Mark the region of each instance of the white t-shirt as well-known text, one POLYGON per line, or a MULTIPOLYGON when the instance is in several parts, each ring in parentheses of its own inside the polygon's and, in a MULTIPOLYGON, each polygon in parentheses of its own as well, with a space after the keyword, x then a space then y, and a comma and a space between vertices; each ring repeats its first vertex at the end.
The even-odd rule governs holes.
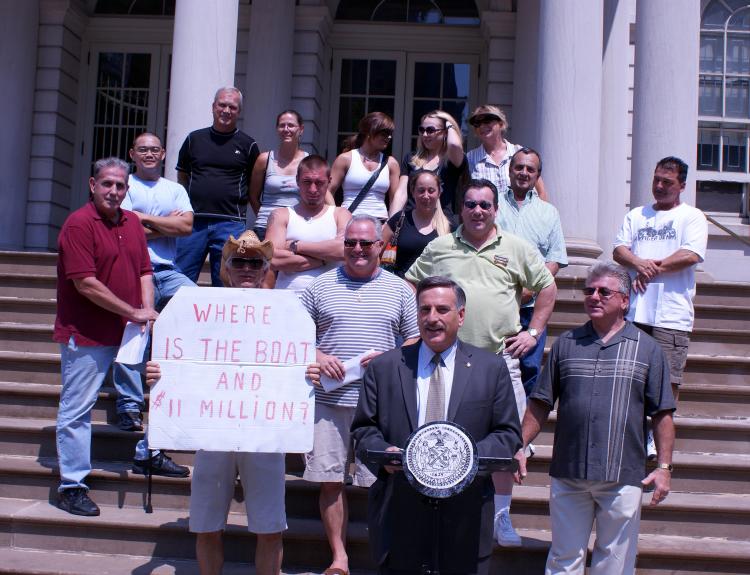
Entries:
MULTIPOLYGON (((707 222, 703 213, 695 207, 682 203, 669 211, 657 211, 651 205, 638 207, 628 212, 613 247, 626 246, 639 258, 661 260, 683 248, 698 254, 702 262, 705 257, 707 240, 707 222)), ((695 296, 695 266, 690 266, 679 271, 660 274, 649 282, 645 293, 639 294, 632 292, 630 309, 627 316, 628 320, 654 326, 685 331, 692 331, 694 316, 693 300, 695 296)))
MULTIPOLYGON (((181 184, 162 178, 155 181, 143 180, 132 173, 129 177, 129 189, 121 205, 121 209, 132 210, 151 215, 166 216, 177 209, 183 212, 194 212, 187 193, 181 184)), ((173 265, 176 253, 176 237, 160 237, 147 241, 150 259, 152 264, 173 265)))

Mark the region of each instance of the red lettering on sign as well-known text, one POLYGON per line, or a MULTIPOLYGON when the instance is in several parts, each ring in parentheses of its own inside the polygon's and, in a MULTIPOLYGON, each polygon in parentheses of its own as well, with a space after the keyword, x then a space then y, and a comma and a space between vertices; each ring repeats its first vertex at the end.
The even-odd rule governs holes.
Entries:
POLYGON ((199 309, 197 304, 193 304, 196 320, 198 323, 203 322, 207 322, 210 312, 211 312, 212 304, 208 304, 207 309, 199 309))
POLYGON ((271 306, 264 306, 263 311, 263 324, 269 325, 271 324, 270 317, 271 306))
POLYGON ((265 419, 270 420, 275 419, 276 403, 275 401, 268 401, 266 404, 265 415, 265 419))
POLYGON ((263 340, 256 340, 256 346, 255 359, 256 363, 265 363, 267 360, 267 343, 263 340))
POLYGON ((213 400, 206 401, 201 399, 200 410, 200 414, 199 412, 200 417, 203 417, 204 413, 209 412, 209 417, 213 417, 213 400))

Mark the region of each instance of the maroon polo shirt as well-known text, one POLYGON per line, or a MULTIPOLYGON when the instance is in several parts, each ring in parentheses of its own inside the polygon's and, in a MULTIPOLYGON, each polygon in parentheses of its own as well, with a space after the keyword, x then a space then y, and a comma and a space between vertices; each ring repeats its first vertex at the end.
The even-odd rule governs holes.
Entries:
POLYGON ((142 307, 140 276, 150 274, 152 270, 142 227, 137 217, 129 211, 121 210, 121 216, 117 225, 99 214, 91 200, 86 205, 72 213, 66 220, 58 237, 57 296, 57 311, 53 339, 61 343, 67 343, 71 335, 75 336, 77 345, 88 346, 119 346, 127 320, 121 316, 104 309, 79 293, 72 280, 94 276, 119 298, 137 308, 142 307))

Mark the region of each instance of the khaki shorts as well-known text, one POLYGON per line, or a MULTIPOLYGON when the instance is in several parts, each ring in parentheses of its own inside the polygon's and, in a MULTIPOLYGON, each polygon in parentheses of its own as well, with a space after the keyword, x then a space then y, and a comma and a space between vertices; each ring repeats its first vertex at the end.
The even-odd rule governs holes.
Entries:
POLYGON ((369 487, 376 479, 367 468, 352 455, 350 436, 350 430, 355 411, 355 407, 332 406, 316 402, 315 409, 314 442, 313 451, 305 455, 306 465, 303 477, 306 481, 321 482, 344 483, 348 469, 348 463, 353 462, 356 470, 352 476, 353 485, 363 487, 369 487))
POLYGON ((519 419, 520 422, 522 422, 526 410, 527 400, 525 389, 523 385, 520 367, 520 360, 517 358, 513 358, 510 354, 503 350, 502 356, 506 363, 510 375, 516 402, 519 419))
POLYGON ((686 363, 690 338, 690 332, 636 323, 637 327, 651 336, 659 343, 665 354, 670 372, 670 381, 672 385, 679 387, 682 381, 683 374, 686 363))
POLYGON ((280 533, 287 528, 285 510, 285 454, 275 453, 217 452, 200 450, 196 453, 194 469, 191 484, 189 531, 196 533, 224 531, 238 473, 243 486, 248 524, 248 531, 258 534, 280 533))

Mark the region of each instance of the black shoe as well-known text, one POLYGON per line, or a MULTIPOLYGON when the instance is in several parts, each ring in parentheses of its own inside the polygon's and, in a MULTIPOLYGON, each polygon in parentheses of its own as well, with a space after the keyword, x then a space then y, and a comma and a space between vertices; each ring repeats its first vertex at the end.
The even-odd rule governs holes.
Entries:
POLYGON ((138 474, 147 475, 149 465, 151 475, 157 475, 169 477, 188 477, 190 472, 188 467, 176 464, 164 452, 160 451, 149 459, 145 460, 134 459, 133 463, 132 472, 138 474))
POLYGON ((89 497, 85 488, 73 488, 66 489, 59 493, 59 498, 57 504, 59 508, 71 514, 83 516, 96 516, 100 515, 100 509, 89 497))
POLYGON ((118 414, 119 419, 117 424, 120 429, 124 431, 142 431, 143 429, 142 417, 140 412, 124 412, 118 414))

